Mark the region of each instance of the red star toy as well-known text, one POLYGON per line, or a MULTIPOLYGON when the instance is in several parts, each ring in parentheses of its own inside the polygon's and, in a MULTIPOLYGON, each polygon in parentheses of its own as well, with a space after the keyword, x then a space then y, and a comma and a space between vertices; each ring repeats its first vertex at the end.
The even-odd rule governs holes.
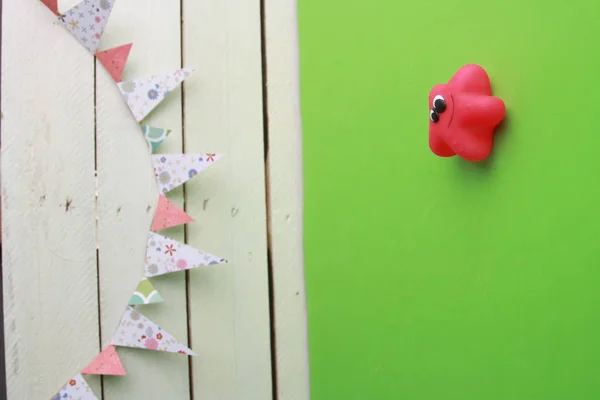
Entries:
POLYGON ((495 127, 502 121, 505 115, 505 106, 503 100, 492 96, 490 80, 485 70, 478 65, 470 64, 460 68, 447 84, 436 85, 429 94, 430 119, 429 130, 429 146, 436 155, 443 157, 458 155, 466 160, 475 162, 484 160, 491 152, 495 127))

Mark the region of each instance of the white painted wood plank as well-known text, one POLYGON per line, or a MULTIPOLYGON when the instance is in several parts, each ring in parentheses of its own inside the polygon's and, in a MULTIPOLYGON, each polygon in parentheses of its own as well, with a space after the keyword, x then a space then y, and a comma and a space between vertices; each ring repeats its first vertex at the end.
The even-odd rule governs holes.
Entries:
POLYGON ((292 400, 310 399, 309 384, 306 305, 303 256, 303 231, 302 150, 299 90, 299 74, 296 0, 265 0, 265 25, 267 70, 269 146, 268 157, 269 209, 270 243, 273 277, 275 312, 277 387, 279 399, 292 400))
POLYGON ((4 220, 3 247, 8 400, 46 399, 51 396, 97 354, 99 347, 98 328, 97 281, 95 241, 95 207, 93 89, 93 59, 79 43, 61 26, 54 24, 56 19, 40 1, 3 0, 2 110, 3 114, 2 135, 2 203, 4 220))
MULTIPOLYGON (((147 236, 156 207, 157 191, 146 143, 138 125, 133 118, 114 83, 99 63, 97 72, 98 86, 98 160, 99 182, 101 295, 102 311, 102 338, 105 345, 109 342, 130 296, 143 272, 147 236)), ((166 2, 159 0, 117 1, 102 43, 103 49, 134 42, 123 80, 180 69, 181 52, 180 37, 180 2, 166 2)), ((129 376, 123 378, 106 377, 104 381, 105 400, 134 399, 189 399, 188 358, 184 355, 120 348, 119 353, 129 376)), ((187 344, 187 328, 185 275, 181 273, 152 280, 166 301, 157 305, 139 307, 141 312, 183 342, 187 344)), ((176 90, 144 121, 150 125, 174 130, 158 152, 181 152, 181 90, 176 90)), ((183 228, 160 232, 178 240, 183 240, 183 228)), ((183 193, 179 191, 168 195, 169 199, 181 202, 183 193)))
POLYGON ((225 152, 224 158, 187 184, 187 208, 197 222, 188 227, 189 241, 192 245, 228 259, 230 263, 190 272, 190 290, 192 346, 199 354, 193 361, 193 386, 196 399, 226 399, 263 400, 272 398, 266 226, 262 108, 260 5, 259 0, 232 0, 210 1, 184 0, 184 59, 186 65, 196 65, 201 69, 187 83, 185 91, 185 152, 225 152))

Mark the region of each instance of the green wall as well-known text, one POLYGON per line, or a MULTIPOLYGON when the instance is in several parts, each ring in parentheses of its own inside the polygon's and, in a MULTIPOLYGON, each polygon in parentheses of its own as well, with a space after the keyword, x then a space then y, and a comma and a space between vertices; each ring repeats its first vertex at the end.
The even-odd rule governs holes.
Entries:
POLYGON ((600 3, 596 0, 547 1, 537 0, 447 0, 299 0, 302 106, 305 185, 305 242, 312 400, 363 399, 469 400, 516 399, 600 399, 600 125, 600 3), (479 164, 433 156, 428 147, 428 92, 434 84, 446 82, 461 65, 476 62, 488 70, 495 94, 505 100, 508 116, 498 133, 491 158, 479 164))

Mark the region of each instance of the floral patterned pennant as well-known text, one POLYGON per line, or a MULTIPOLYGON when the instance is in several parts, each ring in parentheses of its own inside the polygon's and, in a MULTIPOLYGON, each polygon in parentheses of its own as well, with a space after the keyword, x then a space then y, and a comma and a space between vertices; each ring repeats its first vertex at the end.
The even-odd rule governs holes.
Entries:
POLYGON ((59 392, 50 399, 52 400, 98 400, 87 383, 81 375, 80 373, 68 381, 59 392))
POLYGON ((98 48, 101 37, 113 7, 114 0, 83 0, 59 17, 60 23, 68 29, 91 54, 95 54, 98 48))
POLYGON ((171 73, 162 73, 148 77, 140 78, 119 83, 118 86, 125 101, 128 105, 135 119, 139 122, 143 120, 168 94, 186 79, 189 75, 195 71, 195 68, 184 68, 171 73))
POLYGON ((140 125, 145 138, 148 143, 150 154, 155 153, 159 146, 163 143, 166 138, 171 132, 171 130, 160 128, 151 127, 147 125, 140 125))
POLYGON ((136 310, 131 307, 127 307, 125 314, 120 322, 111 344, 118 346, 138 348, 159 351, 178 353, 189 355, 196 355, 193 351, 179 342, 170 334, 151 321, 136 310))
POLYGON ((121 81, 121 77, 125 67, 133 43, 128 44, 105 50, 97 52, 95 55, 99 61, 103 64, 112 77, 117 83, 121 81))
POLYGON ((114 345, 109 345, 106 349, 101 352, 90 364, 83 369, 81 373, 84 374, 105 375, 122 376, 126 375, 126 373, 114 345))
POLYGON ((155 288, 151 282, 144 276, 139 283, 135 291, 129 301, 129 305, 141 305, 159 303, 165 301, 161 295, 155 288))
POLYGON ((174 240, 153 232, 150 232, 148 240, 145 269, 145 276, 150 277, 157 276, 169 273, 211 265, 226 263, 225 259, 215 256, 174 240))
POLYGON ((210 153, 204 154, 174 154, 152 155, 152 161, 157 179, 160 193, 166 193, 175 188, 183 184, 195 176, 200 172, 221 158, 224 154, 210 153))

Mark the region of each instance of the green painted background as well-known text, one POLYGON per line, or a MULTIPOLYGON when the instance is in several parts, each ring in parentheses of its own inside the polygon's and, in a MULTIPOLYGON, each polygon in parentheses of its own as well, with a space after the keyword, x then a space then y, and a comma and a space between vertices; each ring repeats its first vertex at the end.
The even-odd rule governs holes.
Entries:
POLYGON ((600 3, 596 0, 549 1, 415 0, 299 0, 301 79, 305 183, 305 238, 312 400, 363 399, 471 400, 510 399, 600 399, 600 43, 600 3), (435 157, 428 148, 428 92, 434 84, 446 82, 461 65, 479 62, 491 76, 494 94, 506 100, 508 117, 497 138, 492 158, 480 164, 435 157))

